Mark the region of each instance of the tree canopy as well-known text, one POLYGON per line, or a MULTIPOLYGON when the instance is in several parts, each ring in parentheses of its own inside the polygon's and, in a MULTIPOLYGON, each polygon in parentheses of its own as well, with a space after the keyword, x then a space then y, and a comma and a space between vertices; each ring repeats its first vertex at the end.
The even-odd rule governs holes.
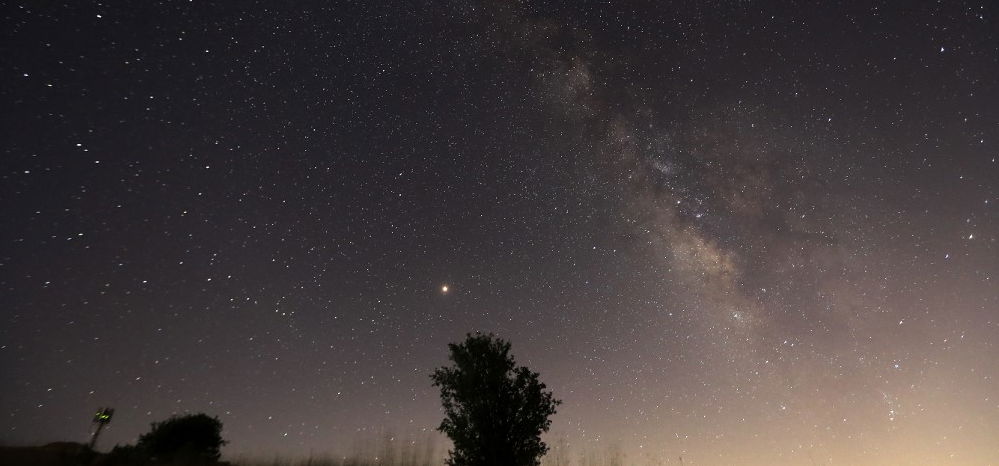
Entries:
POLYGON ((446 462, 452 466, 537 466, 548 448, 541 440, 541 434, 548 431, 551 424, 550 418, 560 403, 538 378, 539 374, 524 367, 518 367, 510 353, 511 344, 491 334, 468 334, 463 342, 449 344, 451 366, 438 368, 431 376, 434 386, 439 387, 445 418, 437 429, 449 437, 454 445, 446 462))
POLYGON ((140 436, 137 446, 143 453, 156 460, 169 462, 178 461, 193 463, 210 463, 217 462, 221 455, 220 448, 226 443, 221 436, 222 424, 217 417, 210 417, 204 413, 195 415, 175 416, 162 422, 152 423, 150 432, 140 436))

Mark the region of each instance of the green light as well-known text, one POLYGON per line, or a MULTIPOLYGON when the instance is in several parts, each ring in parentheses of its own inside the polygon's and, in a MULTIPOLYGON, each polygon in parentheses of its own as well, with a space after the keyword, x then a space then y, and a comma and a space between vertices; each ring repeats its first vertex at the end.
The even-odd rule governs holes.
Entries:
POLYGON ((111 413, 107 410, 103 410, 96 413, 94 419, 95 422, 106 423, 110 421, 111 417, 111 413))

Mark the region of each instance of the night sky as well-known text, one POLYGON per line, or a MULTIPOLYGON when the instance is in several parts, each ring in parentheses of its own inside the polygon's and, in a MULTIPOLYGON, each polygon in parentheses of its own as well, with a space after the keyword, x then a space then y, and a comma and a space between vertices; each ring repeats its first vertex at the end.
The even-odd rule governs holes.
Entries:
POLYGON ((9 2, 0 7, 0 214, 0 443, 21 444, 86 440, 98 405, 118 409, 98 447, 127 443, 172 414, 207 412, 224 421, 227 454, 307 456, 390 435, 448 446, 435 430, 443 415, 429 372, 447 362, 447 345, 472 331, 493 332, 512 341, 514 354, 564 400, 547 439, 563 439, 575 452, 619 448, 634 464, 656 458, 701 465, 828 464, 999 465, 999 5, 989 1, 903 2, 622 1, 618 2, 194 2, 9 2))

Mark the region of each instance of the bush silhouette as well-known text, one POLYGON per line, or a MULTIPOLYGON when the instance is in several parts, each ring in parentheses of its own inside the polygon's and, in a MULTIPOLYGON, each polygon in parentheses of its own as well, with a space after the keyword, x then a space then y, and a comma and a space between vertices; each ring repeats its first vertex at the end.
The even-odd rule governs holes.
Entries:
POLYGON ((144 434, 140 437, 136 447, 153 460, 166 462, 207 463, 216 463, 220 457, 220 449, 226 442, 221 438, 222 423, 215 417, 210 417, 204 414, 174 416, 162 422, 152 424, 150 432, 144 434))
POLYGON ((556 406, 560 404, 538 379, 539 374, 524 367, 515 367, 515 362, 510 353, 510 344, 494 335, 468 334, 464 342, 449 345, 451 366, 439 368, 431 375, 433 385, 440 388, 445 417, 438 429, 452 440, 454 447, 449 453, 448 464, 452 466, 538 466, 541 458, 547 451, 547 446, 539 437, 551 427, 549 417, 556 412, 556 406))

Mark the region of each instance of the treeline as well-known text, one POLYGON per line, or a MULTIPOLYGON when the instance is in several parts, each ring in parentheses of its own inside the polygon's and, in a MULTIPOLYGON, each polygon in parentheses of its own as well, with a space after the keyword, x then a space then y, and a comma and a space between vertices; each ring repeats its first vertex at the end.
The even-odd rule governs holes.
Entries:
MULTIPOLYGON (((561 403, 539 378, 539 374, 515 363, 509 342, 490 334, 467 334, 462 342, 448 344, 450 364, 434 370, 430 377, 432 384, 439 389, 445 416, 437 429, 451 440, 452 448, 448 451, 444 462, 450 466, 564 466, 571 464, 590 466, 621 466, 624 458, 618 453, 581 456, 576 463, 562 444, 542 463, 550 448, 541 438, 549 430, 555 410, 561 403)), ((222 437, 222 422, 203 413, 173 417, 157 423, 133 445, 116 446, 108 454, 100 454, 83 445, 66 443, 54 448, 38 447, 39 451, 17 450, 0 451, 0 464, 6 454, 26 455, 57 452, 60 459, 17 463, 100 466, 191 465, 220 465, 221 447, 227 443, 222 437), (65 462, 67 455, 72 457, 72 462, 65 462)), ((376 454, 367 456, 307 458, 301 461, 281 460, 238 459, 239 466, 368 466, 422 466, 439 463, 441 459, 434 444, 422 445, 397 443, 388 445, 376 454)), ((102 424, 110 422, 112 410, 107 409, 100 412, 102 424)))

